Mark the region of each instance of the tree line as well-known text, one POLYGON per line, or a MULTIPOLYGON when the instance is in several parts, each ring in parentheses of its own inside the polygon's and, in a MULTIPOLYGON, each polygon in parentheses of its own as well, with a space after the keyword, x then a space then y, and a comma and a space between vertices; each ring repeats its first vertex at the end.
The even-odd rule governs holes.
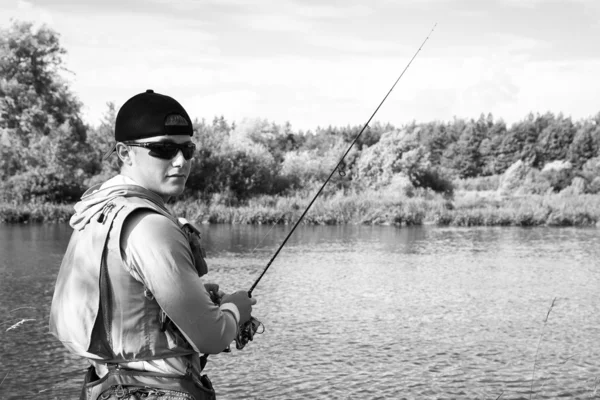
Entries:
MULTIPOLYGON (((477 119, 456 118, 451 121, 415 122, 398 127, 389 124, 373 123, 363 133, 328 187, 328 191, 370 189, 384 187, 402 178, 415 188, 423 188, 452 195, 455 180, 503 174, 518 159, 541 171, 552 162, 560 160, 569 167, 544 172, 543 177, 551 182, 554 191, 567 187, 576 176, 582 178, 589 193, 600 192, 600 113, 578 121, 548 112, 544 114, 530 114, 510 127, 502 120, 483 114, 477 119)), ((101 124, 92 127, 81 120, 81 103, 69 87, 63 57, 67 51, 60 45, 59 34, 46 26, 35 28, 30 22, 13 22, 9 28, 0 30, 0 201, 18 204, 33 202, 69 203, 76 201, 87 188, 118 173, 116 158, 103 163, 101 157, 112 144, 116 107, 109 102, 101 124)), ((279 125, 260 118, 233 123, 218 115, 211 120, 194 120, 195 133, 192 140, 199 146, 184 197, 208 200, 219 195, 237 203, 259 195, 285 195, 313 189, 326 178, 363 126, 321 127, 306 132, 293 129, 290 123, 279 125)))

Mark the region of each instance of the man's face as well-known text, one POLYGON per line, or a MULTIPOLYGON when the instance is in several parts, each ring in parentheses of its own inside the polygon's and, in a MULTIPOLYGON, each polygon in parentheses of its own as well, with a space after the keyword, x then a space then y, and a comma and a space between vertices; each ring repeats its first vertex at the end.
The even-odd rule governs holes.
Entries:
MULTIPOLYGON (((172 159, 163 159, 150 155, 150 149, 141 147, 130 147, 132 153, 131 158, 131 165, 128 169, 127 174, 139 184, 147 189, 156 193, 162 197, 166 201, 169 197, 180 195, 183 191, 190 172, 192 160, 186 160, 180 150, 172 159)), ((159 136, 136 141, 137 143, 164 142, 172 142, 181 144, 191 142, 191 137, 187 135, 175 135, 171 136, 159 136)))

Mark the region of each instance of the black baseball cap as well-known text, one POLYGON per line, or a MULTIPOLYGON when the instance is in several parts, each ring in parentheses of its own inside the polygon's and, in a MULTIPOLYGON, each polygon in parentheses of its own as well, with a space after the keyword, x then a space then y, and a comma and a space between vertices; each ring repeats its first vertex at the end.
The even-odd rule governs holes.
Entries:
POLYGON ((115 126, 115 143, 108 152, 103 156, 104 161, 116 150, 116 142, 130 141, 164 135, 193 135, 193 129, 192 122, 181 104, 171 97, 157 93, 149 89, 143 93, 137 94, 124 103, 117 114, 115 126))

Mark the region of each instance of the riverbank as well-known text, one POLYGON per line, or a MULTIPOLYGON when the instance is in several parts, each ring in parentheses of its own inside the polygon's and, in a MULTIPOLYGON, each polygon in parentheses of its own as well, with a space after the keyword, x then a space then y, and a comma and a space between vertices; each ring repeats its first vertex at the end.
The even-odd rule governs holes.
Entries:
MULTIPOLYGON (((393 225, 403 226, 418 225, 459 226, 600 226, 600 195, 551 194, 510 197, 499 196, 495 191, 458 191, 452 199, 447 199, 440 195, 428 192, 409 197, 388 192, 371 191, 360 193, 340 193, 318 198, 305 217, 303 223, 319 225, 352 224, 393 225)), ((175 214, 200 224, 294 224, 310 201, 311 196, 288 196, 290 197, 264 196, 252 199, 244 204, 235 205, 220 201, 204 202, 187 200, 173 203, 169 206, 175 214)), ((13 223, 67 222, 72 214, 72 205, 40 204, 15 205, 11 204, 0 204, 0 223, 13 223)))

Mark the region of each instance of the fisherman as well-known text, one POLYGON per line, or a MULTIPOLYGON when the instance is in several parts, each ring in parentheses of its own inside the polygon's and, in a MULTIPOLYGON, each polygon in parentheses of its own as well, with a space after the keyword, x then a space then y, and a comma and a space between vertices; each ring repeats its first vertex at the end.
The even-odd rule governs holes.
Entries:
POLYGON ((245 290, 225 295, 216 284, 204 284, 199 277, 207 273, 198 231, 185 220, 175 218, 164 205, 169 199, 183 192, 195 150, 192 123, 185 109, 173 98, 148 90, 129 99, 118 111, 115 127, 115 143, 103 159, 116 152, 121 166, 120 174, 88 190, 77 204, 69 225, 74 229, 58 275, 50 314, 50 330, 72 353, 87 358, 91 363, 84 380, 81 399, 145 398, 214 399, 215 393, 207 376, 201 374, 208 354, 220 353, 228 347, 244 324, 251 319, 252 305, 257 302, 245 290))

